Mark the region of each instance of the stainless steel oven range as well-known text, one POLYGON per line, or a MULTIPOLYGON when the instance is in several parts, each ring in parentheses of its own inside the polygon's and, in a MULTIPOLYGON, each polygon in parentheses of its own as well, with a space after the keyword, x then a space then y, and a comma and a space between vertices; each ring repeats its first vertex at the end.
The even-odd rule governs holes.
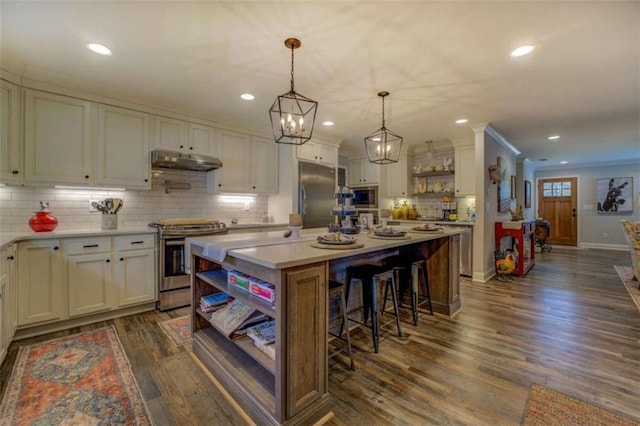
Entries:
POLYGON ((191 301, 190 288, 190 278, 185 266, 186 255, 185 250, 185 237, 202 236, 229 233, 225 224, 213 219, 168 219, 151 223, 148 225, 158 229, 159 240, 158 277, 159 297, 157 308, 162 311, 190 305, 191 301))

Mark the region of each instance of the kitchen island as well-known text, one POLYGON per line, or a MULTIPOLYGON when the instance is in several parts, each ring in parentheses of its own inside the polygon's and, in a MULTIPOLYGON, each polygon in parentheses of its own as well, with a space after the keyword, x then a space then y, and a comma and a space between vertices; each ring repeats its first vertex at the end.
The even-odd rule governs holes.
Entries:
POLYGON ((321 249, 310 246, 318 233, 304 231, 300 239, 284 239, 281 232, 188 238, 191 253, 192 295, 192 330, 194 355, 257 424, 310 424, 328 417, 330 410, 327 373, 328 279, 342 281, 346 267, 366 263, 379 262, 387 256, 408 254, 421 256, 427 259, 433 311, 450 317, 460 309, 459 286, 459 230, 444 230, 435 234, 409 233, 407 239, 375 239, 366 234, 357 234, 358 244, 347 250, 321 249), (251 339, 233 340, 209 321, 209 316, 200 310, 200 297, 222 291, 275 320, 275 355, 274 360, 255 346, 251 339), (267 302, 227 282, 227 271, 237 271, 274 284, 276 293, 274 303, 267 302))

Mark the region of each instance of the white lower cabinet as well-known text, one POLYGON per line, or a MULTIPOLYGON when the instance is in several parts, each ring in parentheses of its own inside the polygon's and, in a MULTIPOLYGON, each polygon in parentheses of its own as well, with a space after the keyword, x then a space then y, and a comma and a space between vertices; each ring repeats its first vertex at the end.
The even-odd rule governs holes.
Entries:
POLYGON ((18 286, 18 325, 23 326, 38 323, 61 320, 66 318, 65 307, 65 292, 66 284, 64 278, 64 263, 60 248, 60 241, 55 239, 44 239, 27 241, 18 243, 18 270, 17 274, 18 286))
POLYGON ((0 251, 0 364, 4 360, 15 332, 17 319, 16 318, 16 287, 14 269, 15 247, 12 245, 0 251))
POLYGON ((75 318, 118 309, 156 300, 156 277, 155 234, 130 234, 126 235, 79 238, 66 238, 59 240, 32 240, 18 243, 18 325, 22 327, 75 318))
POLYGON ((111 309, 115 306, 114 292, 112 286, 112 278, 110 252, 103 253, 69 256, 67 261, 68 275, 68 311, 69 317, 80 316, 111 309))
POLYGON ((114 237, 114 245, 113 280, 117 295, 117 307, 122 307, 156 300, 156 282, 155 278, 156 262, 154 234, 114 237))

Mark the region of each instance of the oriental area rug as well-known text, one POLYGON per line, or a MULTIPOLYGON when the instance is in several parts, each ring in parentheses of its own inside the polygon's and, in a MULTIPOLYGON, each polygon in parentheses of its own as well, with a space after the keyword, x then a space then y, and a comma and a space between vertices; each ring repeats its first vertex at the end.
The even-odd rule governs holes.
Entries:
POLYGON ((614 268, 618 274, 627 291, 633 300, 637 308, 640 310, 640 290, 638 287, 640 283, 633 279, 633 271, 631 267, 618 266, 614 266, 614 268))
POLYGON ((190 315, 180 317, 159 322, 158 325, 176 346, 182 346, 192 343, 190 323, 190 315))
POLYGON ((531 387, 522 421, 522 426, 545 426, 549 425, 578 426, 639 426, 640 422, 628 418, 568 396, 564 394, 534 383, 531 387))
POLYGON ((144 401, 114 327, 110 326, 99 329, 21 347, 3 399, 0 405, 0 425, 87 425, 110 424, 143 426, 152 424, 144 401))

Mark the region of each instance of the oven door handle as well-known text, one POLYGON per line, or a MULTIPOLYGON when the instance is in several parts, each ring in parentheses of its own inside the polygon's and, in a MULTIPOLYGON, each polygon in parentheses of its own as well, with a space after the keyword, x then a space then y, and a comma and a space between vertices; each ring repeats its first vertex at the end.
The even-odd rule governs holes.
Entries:
POLYGON ((180 240, 165 240, 165 245, 168 246, 184 246, 185 244, 184 239, 180 240))

